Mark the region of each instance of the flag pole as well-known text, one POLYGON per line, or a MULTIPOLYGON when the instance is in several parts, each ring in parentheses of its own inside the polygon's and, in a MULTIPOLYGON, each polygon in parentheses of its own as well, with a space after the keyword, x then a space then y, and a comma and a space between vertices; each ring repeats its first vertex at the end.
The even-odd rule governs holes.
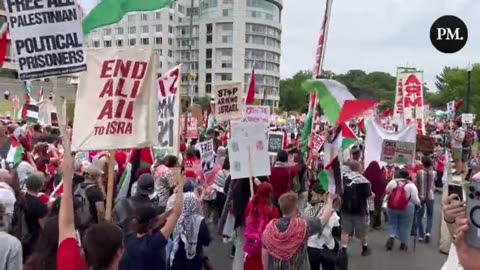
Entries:
POLYGON ((326 47, 330 17, 332 4, 333 0, 327 0, 326 5, 324 17, 320 34, 318 41, 316 54, 315 59, 315 63, 313 73, 314 80, 315 78, 319 78, 322 74, 323 64, 325 55, 326 47))

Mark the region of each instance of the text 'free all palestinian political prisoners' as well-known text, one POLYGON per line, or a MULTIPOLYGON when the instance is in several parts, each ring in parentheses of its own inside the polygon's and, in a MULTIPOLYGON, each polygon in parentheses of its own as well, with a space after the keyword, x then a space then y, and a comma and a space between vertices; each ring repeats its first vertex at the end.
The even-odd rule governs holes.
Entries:
POLYGON ((11 36, 13 41, 19 77, 23 80, 70 74, 86 70, 85 57, 83 47, 83 37, 81 29, 81 18, 75 0, 5 0, 11 36))

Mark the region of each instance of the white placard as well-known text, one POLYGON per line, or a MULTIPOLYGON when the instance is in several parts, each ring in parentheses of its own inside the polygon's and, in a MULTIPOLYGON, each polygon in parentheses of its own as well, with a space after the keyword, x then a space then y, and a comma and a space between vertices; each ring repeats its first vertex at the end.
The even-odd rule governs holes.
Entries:
POLYGON ((238 137, 229 139, 228 144, 228 148, 230 164, 230 172, 232 179, 247 178, 250 176, 249 162, 250 160, 252 177, 261 176, 266 176, 270 175, 270 170, 269 155, 267 149, 267 141, 265 137, 253 139, 253 138, 238 137), (250 157, 248 153, 248 149, 250 149, 250 157))
POLYGON ((264 138, 266 139, 265 127, 261 123, 239 122, 231 122, 231 137, 234 138, 264 138))
POLYGON ((464 113, 461 115, 462 123, 467 124, 473 124, 473 118, 474 118, 472 113, 464 113))
POLYGON ((81 73, 77 91, 72 141, 72 151, 109 150, 124 148, 140 148, 154 145, 157 140, 156 126, 155 121, 157 114, 155 109, 158 104, 156 82, 156 62, 150 47, 133 47, 129 48, 108 48, 87 50, 89 71, 81 73))
POLYGON ((202 168, 204 173, 207 173, 213 170, 214 160, 214 155, 213 140, 209 140, 209 141, 202 142, 197 144, 196 147, 200 152, 202 168))
POLYGON ((215 92, 215 116, 217 123, 225 122, 231 120, 242 119, 243 115, 244 104, 242 99, 243 97, 242 83, 229 83, 231 84, 217 85, 215 92))
POLYGON ((268 125, 270 121, 270 107, 268 106, 262 106, 246 105, 245 108, 245 120, 248 122, 261 123, 265 125, 263 126, 268 126, 268 125))
POLYGON ((8 15, 9 31, 12 41, 12 49, 15 53, 18 74, 20 80, 27 80, 57 76, 81 72, 86 70, 87 66, 85 53, 83 47, 83 37, 81 23, 82 18, 77 1, 69 0, 58 1, 44 0, 7 0, 4 2, 8 15))
POLYGON ((286 121, 285 129, 287 133, 295 133, 296 131, 296 119, 294 118, 288 118, 286 121))

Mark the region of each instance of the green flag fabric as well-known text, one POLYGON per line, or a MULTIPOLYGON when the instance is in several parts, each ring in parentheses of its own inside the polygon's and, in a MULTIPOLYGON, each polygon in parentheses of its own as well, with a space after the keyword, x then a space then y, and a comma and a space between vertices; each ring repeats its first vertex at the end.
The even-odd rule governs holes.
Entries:
POLYGON ((86 35, 92 30, 106 25, 110 25, 119 22, 125 14, 130 12, 151 11, 163 8, 174 2, 174 0, 103 0, 97 4, 83 20, 82 26, 84 35, 86 35))

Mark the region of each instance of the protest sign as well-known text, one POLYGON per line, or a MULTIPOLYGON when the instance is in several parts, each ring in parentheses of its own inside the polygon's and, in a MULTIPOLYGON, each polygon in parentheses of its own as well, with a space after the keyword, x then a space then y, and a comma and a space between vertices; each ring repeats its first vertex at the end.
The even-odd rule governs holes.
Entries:
POLYGON ((91 50, 87 50, 87 63, 89 67, 88 72, 81 73, 77 91, 72 143, 72 150, 76 151, 99 150, 108 150, 122 148, 139 148, 154 145, 156 141, 155 123, 157 98, 155 81, 156 75, 156 62, 151 48, 133 48, 107 48, 91 50))
POLYGON ((407 125, 412 122, 416 121, 417 127, 417 134, 423 135, 425 134, 424 113, 423 83, 423 72, 419 71, 412 71, 401 74, 403 81, 403 95, 404 103, 403 107, 404 113, 404 120, 407 125))
POLYGON ((270 170, 269 155, 267 149, 267 141, 265 137, 261 138, 238 137, 229 139, 227 146, 228 146, 231 179, 235 179, 261 176, 266 176, 270 175, 270 170), (251 176, 249 166, 251 166, 251 176))
POLYGON ((427 135, 417 135, 416 138, 416 152, 420 152, 424 154, 431 154, 434 152, 435 148, 436 139, 427 135))
POLYGON ((270 107, 268 106, 262 106, 246 105, 245 112, 245 120, 248 122, 262 123, 266 126, 268 126, 270 119, 270 107))
POLYGON ((213 170, 214 161, 214 157, 213 140, 208 140, 210 141, 206 141, 196 144, 196 149, 200 151, 202 169, 204 173, 207 173, 213 170))
POLYGON ((473 124, 473 114, 471 113, 463 113, 461 116, 462 123, 467 124, 473 124))
POLYGON ((231 120, 240 119, 243 117, 243 110, 244 104, 242 98, 243 98, 242 83, 230 83, 232 84, 217 85, 215 92, 215 116, 217 123, 220 123, 231 120))
POLYGON ((405 78, 403 77, 405 72, 412 71, 416 69, 410 68, 398 67, 397 69, 397 73, 395 95, 395 101, 394 106, 393 119, 396 121, 400 121, 398 120, 403 119, 404 109, 404 80, 405 78))
POLYGON ((239 137, 248 138, 265 138, 266 140, 265 127, 261 123, 239 122, 233 122, 232 120, 230 128, 231 137, 235 137, 235 138, 239 137))
POLYGON ((197 119, 197 126, 198 124, 200 128, 203 125, 204 121, 204 116, 202 111, 202 107, 200 105, 196 104, 192 104, 189 109, 189 111, 193 117, 197 119))
POLYGON ((315 134, 315 135, 311 137, 312 141, 312 147, 313 153, 319 153, 321 148, 323 145, 325 141, 325 138, 318 134, 315 134))
POLYGON ((413 162, 415 155, 415 143, 406 142, 390 140, 384 140, 382 145, 381 154, 381 159, 379 160, 389 163, 404 164, 410 164, 413 162))
POLYGON ((286 132, 290 134, 291 133, 295 133, 296 131, 296 119, 294 118, 288 118, 286 122, 285 128, 286 132))
POLYGON ((76 1, 71 0, 57 1, 39 1, 9 0, 5 2, 8 15, 9 31, 12 41, 12 49, 15 53, 18 75, 20 80, 28 80, 70 74, 85 71, 87 67, 85 53, 83 47, 83 39, 81 23, 82 18, 76 1))
POLYGON ((172 154, 177 154, 179 145, 178 141, 180 132, 179 128, 180 122, 179 118, 180 116, 180 90, 179 86, 180 78, 180 64, 167 72, 157 80, 158 88, 158 104, 157 108, 158 112, 158 140, 157 144, 154 148, 154 151, 157 156, 167 153, 172 154))
POLYGON ((268 135, 268 152, 273 154, 274 152, 275 154, 279 151, 283 149, 284 141, 285 140, 284 133, 282 132, 269 132, 268 135))
MULTIPOLYGON (((186 137, 186 139, 191 139, 198 138, 199 136, 197 118, 196 118, 192 116, 191 117, 187 117, 186 137)), ((185 118, 182 118, 183 126, 185 123, 185 118)))

